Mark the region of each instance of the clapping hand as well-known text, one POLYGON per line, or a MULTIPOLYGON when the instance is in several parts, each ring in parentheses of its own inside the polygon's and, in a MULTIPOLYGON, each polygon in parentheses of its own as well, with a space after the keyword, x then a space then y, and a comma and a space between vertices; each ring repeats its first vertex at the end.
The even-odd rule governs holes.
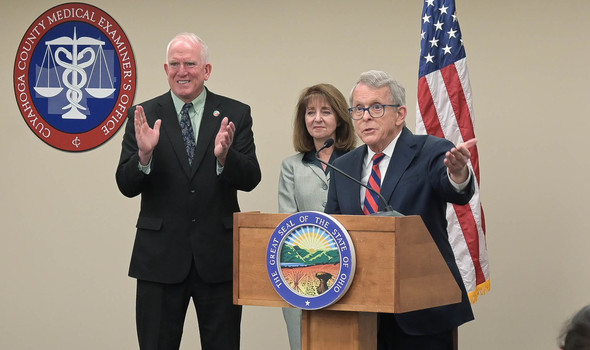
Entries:
POLYGON ((144 110, 142 106, 138 105, 135 110, 134 124, 135 128, 135 134, 139 151, 140 164, 147 165, 151 159, 153 151, 159 140, 161 120, 159 118, 154 124, 153 130, 147 122, 144 110))
POLYGON ((221 124, 220 128, 215 140, 215 146, 214 153, 217 158, 222 167, 225 163, 226 157, 228 153, 230 146, 232 145, 235 132, 235 126, 233 122, 229 122, 228 118, 224 117, 221 124))

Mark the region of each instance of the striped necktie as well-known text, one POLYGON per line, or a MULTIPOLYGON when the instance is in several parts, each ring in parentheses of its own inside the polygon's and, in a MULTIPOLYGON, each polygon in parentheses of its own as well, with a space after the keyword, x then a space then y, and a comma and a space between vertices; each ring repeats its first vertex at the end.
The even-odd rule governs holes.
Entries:
POLYGON ((195 147, 196 147, 194 134, 191 121, 189 117, 188 111, 192 105, 192 103, 186 103, 183 107, 181 111, 181 115, 180 124, 185 145, 186 150, 187 152, 189 165, 193 166, 192 165, 193 157, 194 159, 195 147))
MULTIPOLYGON (((370 188, 374 189, 376 192, 380 192, 381 178, 381 174, 379 168, 379 164, 383 159, 385 155, 384 153, 378 153, 373 156, 373 163, 370 177, 367 184, 370 188)), ((379 196, 371 190, 366 189, 365 195, 364 206, 363 211, 365 215, 369 215, 378 212, 379 202, 379 196)))

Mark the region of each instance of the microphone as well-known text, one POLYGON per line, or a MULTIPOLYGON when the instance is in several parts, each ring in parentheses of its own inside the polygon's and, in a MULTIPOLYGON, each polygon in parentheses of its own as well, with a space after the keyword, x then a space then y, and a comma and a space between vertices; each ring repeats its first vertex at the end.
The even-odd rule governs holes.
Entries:
POLYGON ((319 154, 321 151, 332 146, 334 143, 334 139, 330 138, 324 144, 316 153, 316 159, 321 163, 327 166, 342 175, 354 182, 376 194, 381 200, 385 207, 385 211, 380 211, 376 213, 370 214, 376 216, 404 216, 404 215, 394 210, 393 209, 379 192, 347 174, 343 171, 332 165, 320 159, 319 154))

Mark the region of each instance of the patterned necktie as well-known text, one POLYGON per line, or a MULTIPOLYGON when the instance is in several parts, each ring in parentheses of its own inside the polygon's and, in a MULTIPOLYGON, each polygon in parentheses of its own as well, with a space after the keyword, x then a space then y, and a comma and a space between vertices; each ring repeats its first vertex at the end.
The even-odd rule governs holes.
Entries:
POLYGON ((181 117, 180 124, 185 145, 186 150, 187 152, 189 165, 193 166, 192 165, 193 157, 194 159, 195 147, 196 147, 194 134, 191 121, 189 117, 188 111, 192 105, 192 103, 186 103, 183 107, 181 111, 181 117))
MULTIPOLYGON (((379 164, 383 159, 385 155, 384 153, 378 153, 373 156, 373 164, 371 174, 369 179, 367 185, 376 191, 380 193, 381 178, 381 174, 379 168, 379 164)), ((363 211, 365 215, 369 215, 378 212, 378 206, 379 196, 372 191, 366 189, 365 195, 364 206, 363 211)))

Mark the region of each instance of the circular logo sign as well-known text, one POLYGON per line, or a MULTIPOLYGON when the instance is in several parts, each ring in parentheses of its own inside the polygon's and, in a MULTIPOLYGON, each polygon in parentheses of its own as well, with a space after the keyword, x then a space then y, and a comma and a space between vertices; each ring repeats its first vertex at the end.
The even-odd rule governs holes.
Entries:
POLYGON ((112 137, 125 121, 126 111, 132 104, 136 87, 136 65, 130 42, 116 21, 103 11, 91 5, 80 3, 66 3, 52 8, 37 18, 24 35, 18 48, 14 68, 14 86, 17 103, 27 125, 41 140, 56 148, 67 151, 85 151, 99 146, 112 137))
POLYGON ((345 228, 337 221, 329 215, 320 212, 310 211, 304 211, 289 216, 277 226, 270 239, 267 250, 267 267, 269 276, 274 288, 285 301, 296 307, 307 310, 314 310, 324 308, 338 301, 347 291, 353 280, 356 264, 356 258, 353 244, 345 228))

